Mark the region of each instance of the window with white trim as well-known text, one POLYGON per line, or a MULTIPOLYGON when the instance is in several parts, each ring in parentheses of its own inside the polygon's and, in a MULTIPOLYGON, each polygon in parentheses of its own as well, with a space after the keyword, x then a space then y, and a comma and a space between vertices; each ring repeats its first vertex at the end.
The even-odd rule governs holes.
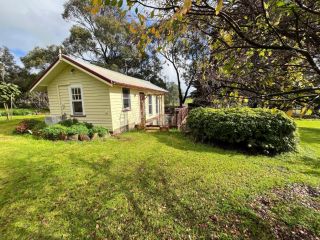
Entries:
POLYGON ((156 113, 159 114, 159 96, 156 96, 156 113))
POLYGON ((152 95, 149 95, 148 98, 149 113, 149 115, 152 115, 153 113, 152 99, 152 95))
POLYGON ((123 110, 130 110, 131 108, 130 90, 131 89, 125 88, 122 89, 123 99, 123 110))
POLYGON ((83 104, 83 100, 82 91, 81 87, 71 87, 70 90, 71 94, 71 98, 72 108, 73 115, 84 115, 83 104))

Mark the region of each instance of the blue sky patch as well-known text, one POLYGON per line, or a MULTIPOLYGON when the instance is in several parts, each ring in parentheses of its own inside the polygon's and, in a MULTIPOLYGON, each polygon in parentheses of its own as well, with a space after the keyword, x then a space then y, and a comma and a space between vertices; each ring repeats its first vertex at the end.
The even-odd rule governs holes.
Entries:
POLYGON ((15 56, 20 58, 21 57, 25 56, 27 53, 27 52, 21 49, 15 48, 9 50, 15 55, 15 56))

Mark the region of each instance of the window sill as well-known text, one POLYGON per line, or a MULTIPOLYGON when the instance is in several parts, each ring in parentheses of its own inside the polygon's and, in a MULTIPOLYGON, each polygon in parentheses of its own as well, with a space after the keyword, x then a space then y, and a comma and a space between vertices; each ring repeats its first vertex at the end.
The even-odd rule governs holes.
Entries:
POLYGON ((131 109, 122 109, 122 112, 127 112, 131 111, 131 109))
POLYGON ((70 117, 86 117, 86 115, 70 115, 70 117))

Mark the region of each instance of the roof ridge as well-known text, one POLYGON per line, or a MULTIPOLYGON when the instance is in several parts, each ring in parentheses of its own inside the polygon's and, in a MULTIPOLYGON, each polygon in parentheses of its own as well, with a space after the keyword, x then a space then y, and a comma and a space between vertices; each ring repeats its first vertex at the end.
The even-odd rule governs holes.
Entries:
POLYGON ((83 60, 72 57, 71 57, 68 55, 62 54, 63 58, 64 57, 70 58, 75 61, 80 62, 80 64, 84 64, 91 65, 95 67, 101 68, 101 69, 110 71, 115 73, 120 74, 124 76, 136 79, 142 81, 150 83, 160 88, 162 88, 154 84, 147 80, 131 76, 114 70, 112 70, 108 68, 97 65, 83 60))
POLYGON ((44 72, 32 85, 30 89, 31 92, 42 80, 52 68, 64 60, 65 63, 73 65, 79 68, 88 73, 93 75, 99 79, 104 81, 112 85, 114 84, 116 85, 140 89, 145 89, 154 91, 159 92, 168 92, 167 90, 154 84, 149 81, 130 76, 125 74, 108 69, 91 63, 86 62, 82 60, 76 59, 74 57, 70 57, 67 55, 63 54, 53 62, 44 72))

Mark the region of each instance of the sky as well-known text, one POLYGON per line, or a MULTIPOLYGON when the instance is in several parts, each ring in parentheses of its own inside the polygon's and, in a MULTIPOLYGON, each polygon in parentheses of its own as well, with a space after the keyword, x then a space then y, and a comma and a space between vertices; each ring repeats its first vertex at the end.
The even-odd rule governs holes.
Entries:
POLYGON ((71 24, 63 20, 61 15, 63 10, 63 6, 64 0, 0 0, 1 4, 0 13, 0 45, 6 46, 15 54, 16 58, 23 56, 32 49, 37 46, 44 47, 51 44, 60 44, 68 35, 68 31, 71 25, 71 24))
MULTIPOLYGON (((52 44, 59 44, 68 36, 69 30, 72 24, 64 20, 61 15, 63 11, 63 5, 66 0, 0 0, 0 46, 6 46, 13 53, 18 64, 21 64, 20 57, 24 56, 28 51, 32 50, 35 46, 45 47, 52 44)), ((176 79, 173 67, 165 63, 163 74, 168 81, 175 81, 176 79)))

